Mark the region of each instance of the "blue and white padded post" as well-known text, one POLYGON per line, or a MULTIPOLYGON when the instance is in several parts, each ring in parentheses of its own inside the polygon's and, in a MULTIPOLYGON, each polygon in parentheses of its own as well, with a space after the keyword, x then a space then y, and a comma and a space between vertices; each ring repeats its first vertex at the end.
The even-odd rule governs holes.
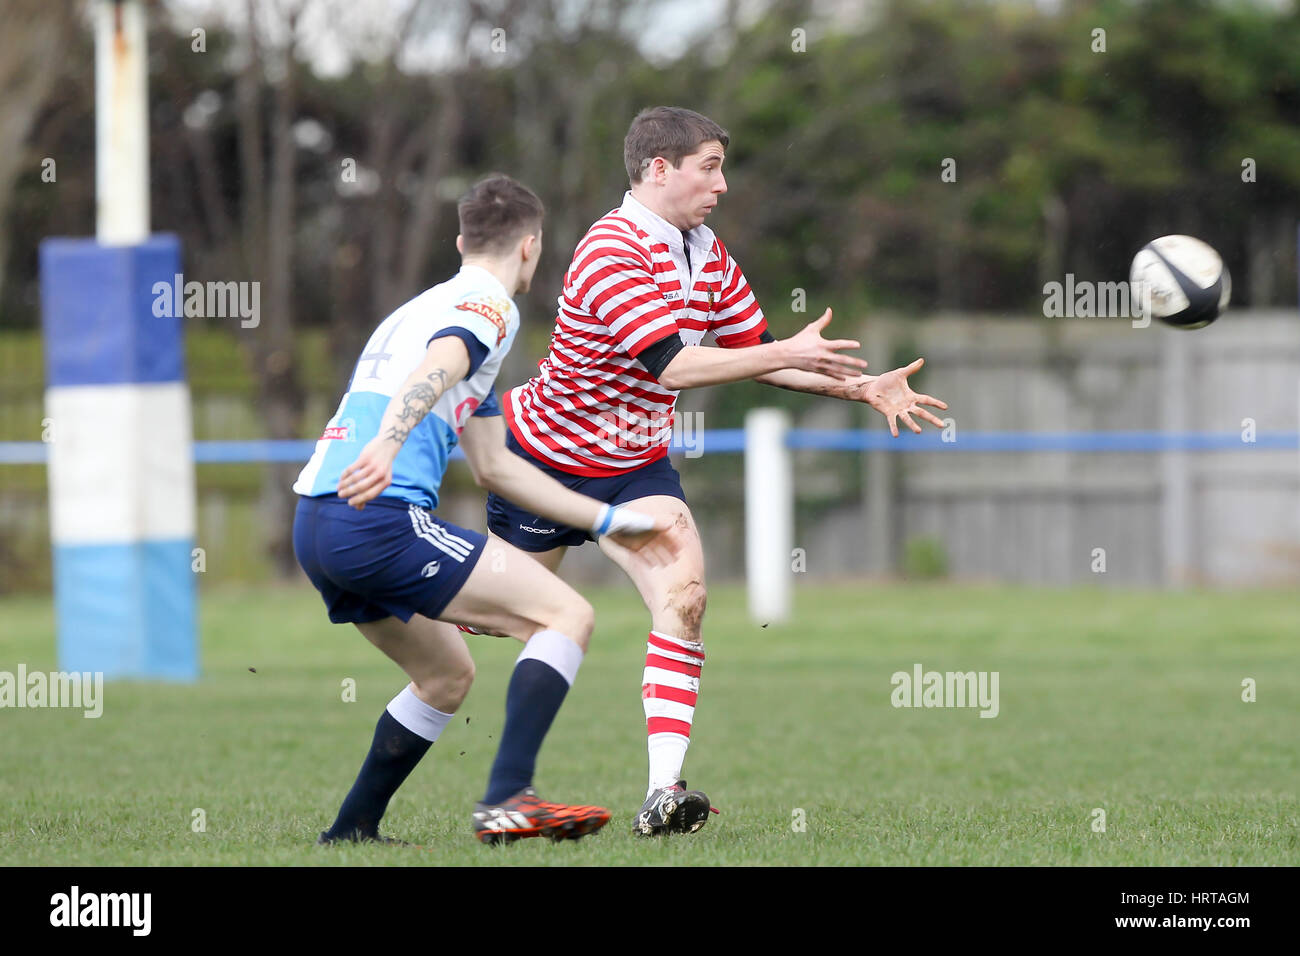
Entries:
POLYGON ((47 380, 46 411, 50 423, 49 481, 59 659, 63 671, 102 671, 106 676, 192 680, 198 676, 195 575, 192 569, 195 503, 190 403, 184 372, 180 317, 155 317, 152 308, 154 282, 171 282, 180 269, 178 240, 161 234, 134 246, 104 246, 91 239, 48 239, 41 244, 41 288, 47 380))
POLYGON ((46 413, 50 420, 49 479, 59 663, 62 670, 102 672, 105 676, 194 680, 199 671, 195 613, 197 588, 191 562, 195 528, 194 473, 189 394, 184 372, 181 315, 154 315, 155 283, 170 289, 180 270, 180 244, 173 235, 150 236, 149 217, 146 15, 141 0, 97 0, 95 8, 97 239, 47 239, 40 248, 43 335, 47 370, 46 413))

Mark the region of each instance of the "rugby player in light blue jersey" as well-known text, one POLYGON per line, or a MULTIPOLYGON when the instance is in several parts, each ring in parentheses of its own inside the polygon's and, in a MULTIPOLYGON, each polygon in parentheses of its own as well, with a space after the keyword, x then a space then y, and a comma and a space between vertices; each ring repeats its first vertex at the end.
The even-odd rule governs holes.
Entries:
POLYGON ((370 752, 333 825, 318 842, 385 840, 377 828, 392 796, 451 719, 472 684, 474 665, 463 637, 437 620, 515 638, 525 643, 508 684, 505 727, 484 797, 472 815, 474 833, 484 843, 544 835, 557 839, 581 837, 609 822, 605 808, 543 802, 531 788, 538 751, 586 652, 593 626, 593 608, 574 590, 520 549, 436 517, 440 484, 452 449, 460 442, 477 484, 558 522, 608 535, 653 567, 673 561, 681 547, 671 522, 603 503, 569 489, 508 450, 493 383, 518 330, 519 313, 511 297, 528 289, 541 254, 542 203, 525 187, 499 174, 479 182, 459 203, 461 271, 403 305, 380 324, 358 360, 346 393, 296 483, 295 554, 337 623, 351 623, 406 672, 412 682, 390 702, 378 722, 370 752))

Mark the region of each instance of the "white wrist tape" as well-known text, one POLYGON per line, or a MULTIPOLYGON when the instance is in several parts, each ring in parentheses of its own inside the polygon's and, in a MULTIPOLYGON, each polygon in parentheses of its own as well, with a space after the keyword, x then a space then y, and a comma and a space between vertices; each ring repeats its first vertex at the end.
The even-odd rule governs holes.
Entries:
POLYGON ((603 505, 591 530, 596 537, 611 533, 628 532, 642 532, 651 530, 655 524, 655 519, 651 516, 630 510, 624 506, 603 505))

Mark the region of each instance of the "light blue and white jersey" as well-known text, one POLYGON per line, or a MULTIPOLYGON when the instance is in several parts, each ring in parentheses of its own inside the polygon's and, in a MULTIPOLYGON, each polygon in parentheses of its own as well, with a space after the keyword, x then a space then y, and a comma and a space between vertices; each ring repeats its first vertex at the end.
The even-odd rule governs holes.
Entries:
POLYGON ((465 264, 454 278, 431 288, 398 308, 380 324, 369 340, 354 369, 348 389, 292 490, 308 497, 335 495, 341 474, 376 434, 391 399, 423 360, 432 339, 451 334, 464 340, 472 360, 466 377, 442 395, 431 411, 411 432, 394 460, 392 484, 381 493, 431 509, 437 507, 439 486, 461 431, 471 415, 501 414, 492 388, 503 360, 513 342, 519 326, 519 311, 499 279, 480 267, 465 264))

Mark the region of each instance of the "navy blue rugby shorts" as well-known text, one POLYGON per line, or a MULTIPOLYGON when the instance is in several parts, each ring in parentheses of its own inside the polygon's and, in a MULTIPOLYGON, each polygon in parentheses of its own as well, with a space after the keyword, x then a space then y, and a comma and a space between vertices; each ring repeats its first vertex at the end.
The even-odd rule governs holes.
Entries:
POLYGON ((299 498, 293 529, 294 550, 300 564, 321 595, 334 623, 367 623, 393 615, 407 622, 415 613, 436 619, 464 585, 486 546, 486 535, 439 520, 429 509, 392 497, 382 496, 371 501, 360 511, 348 506, 346 501, 333 495, 299 498))
MULTIPOLYGON (((678 473, 666 455, 648 464, 619 475, 604 477, 578 476, 556 469, 532 455, 522 447, 512 432, 507 430, 507 448, 567 487, 604 503, 615 505, 645 497, 663 495, 686 501, 678 473)), ((596 538, 589 530, 573 528, 518 507, 495 493, 490 493, 487 504, 488 526, 491 532, 523 551, 538 553, 561 547, 581 545, 596 538)))

